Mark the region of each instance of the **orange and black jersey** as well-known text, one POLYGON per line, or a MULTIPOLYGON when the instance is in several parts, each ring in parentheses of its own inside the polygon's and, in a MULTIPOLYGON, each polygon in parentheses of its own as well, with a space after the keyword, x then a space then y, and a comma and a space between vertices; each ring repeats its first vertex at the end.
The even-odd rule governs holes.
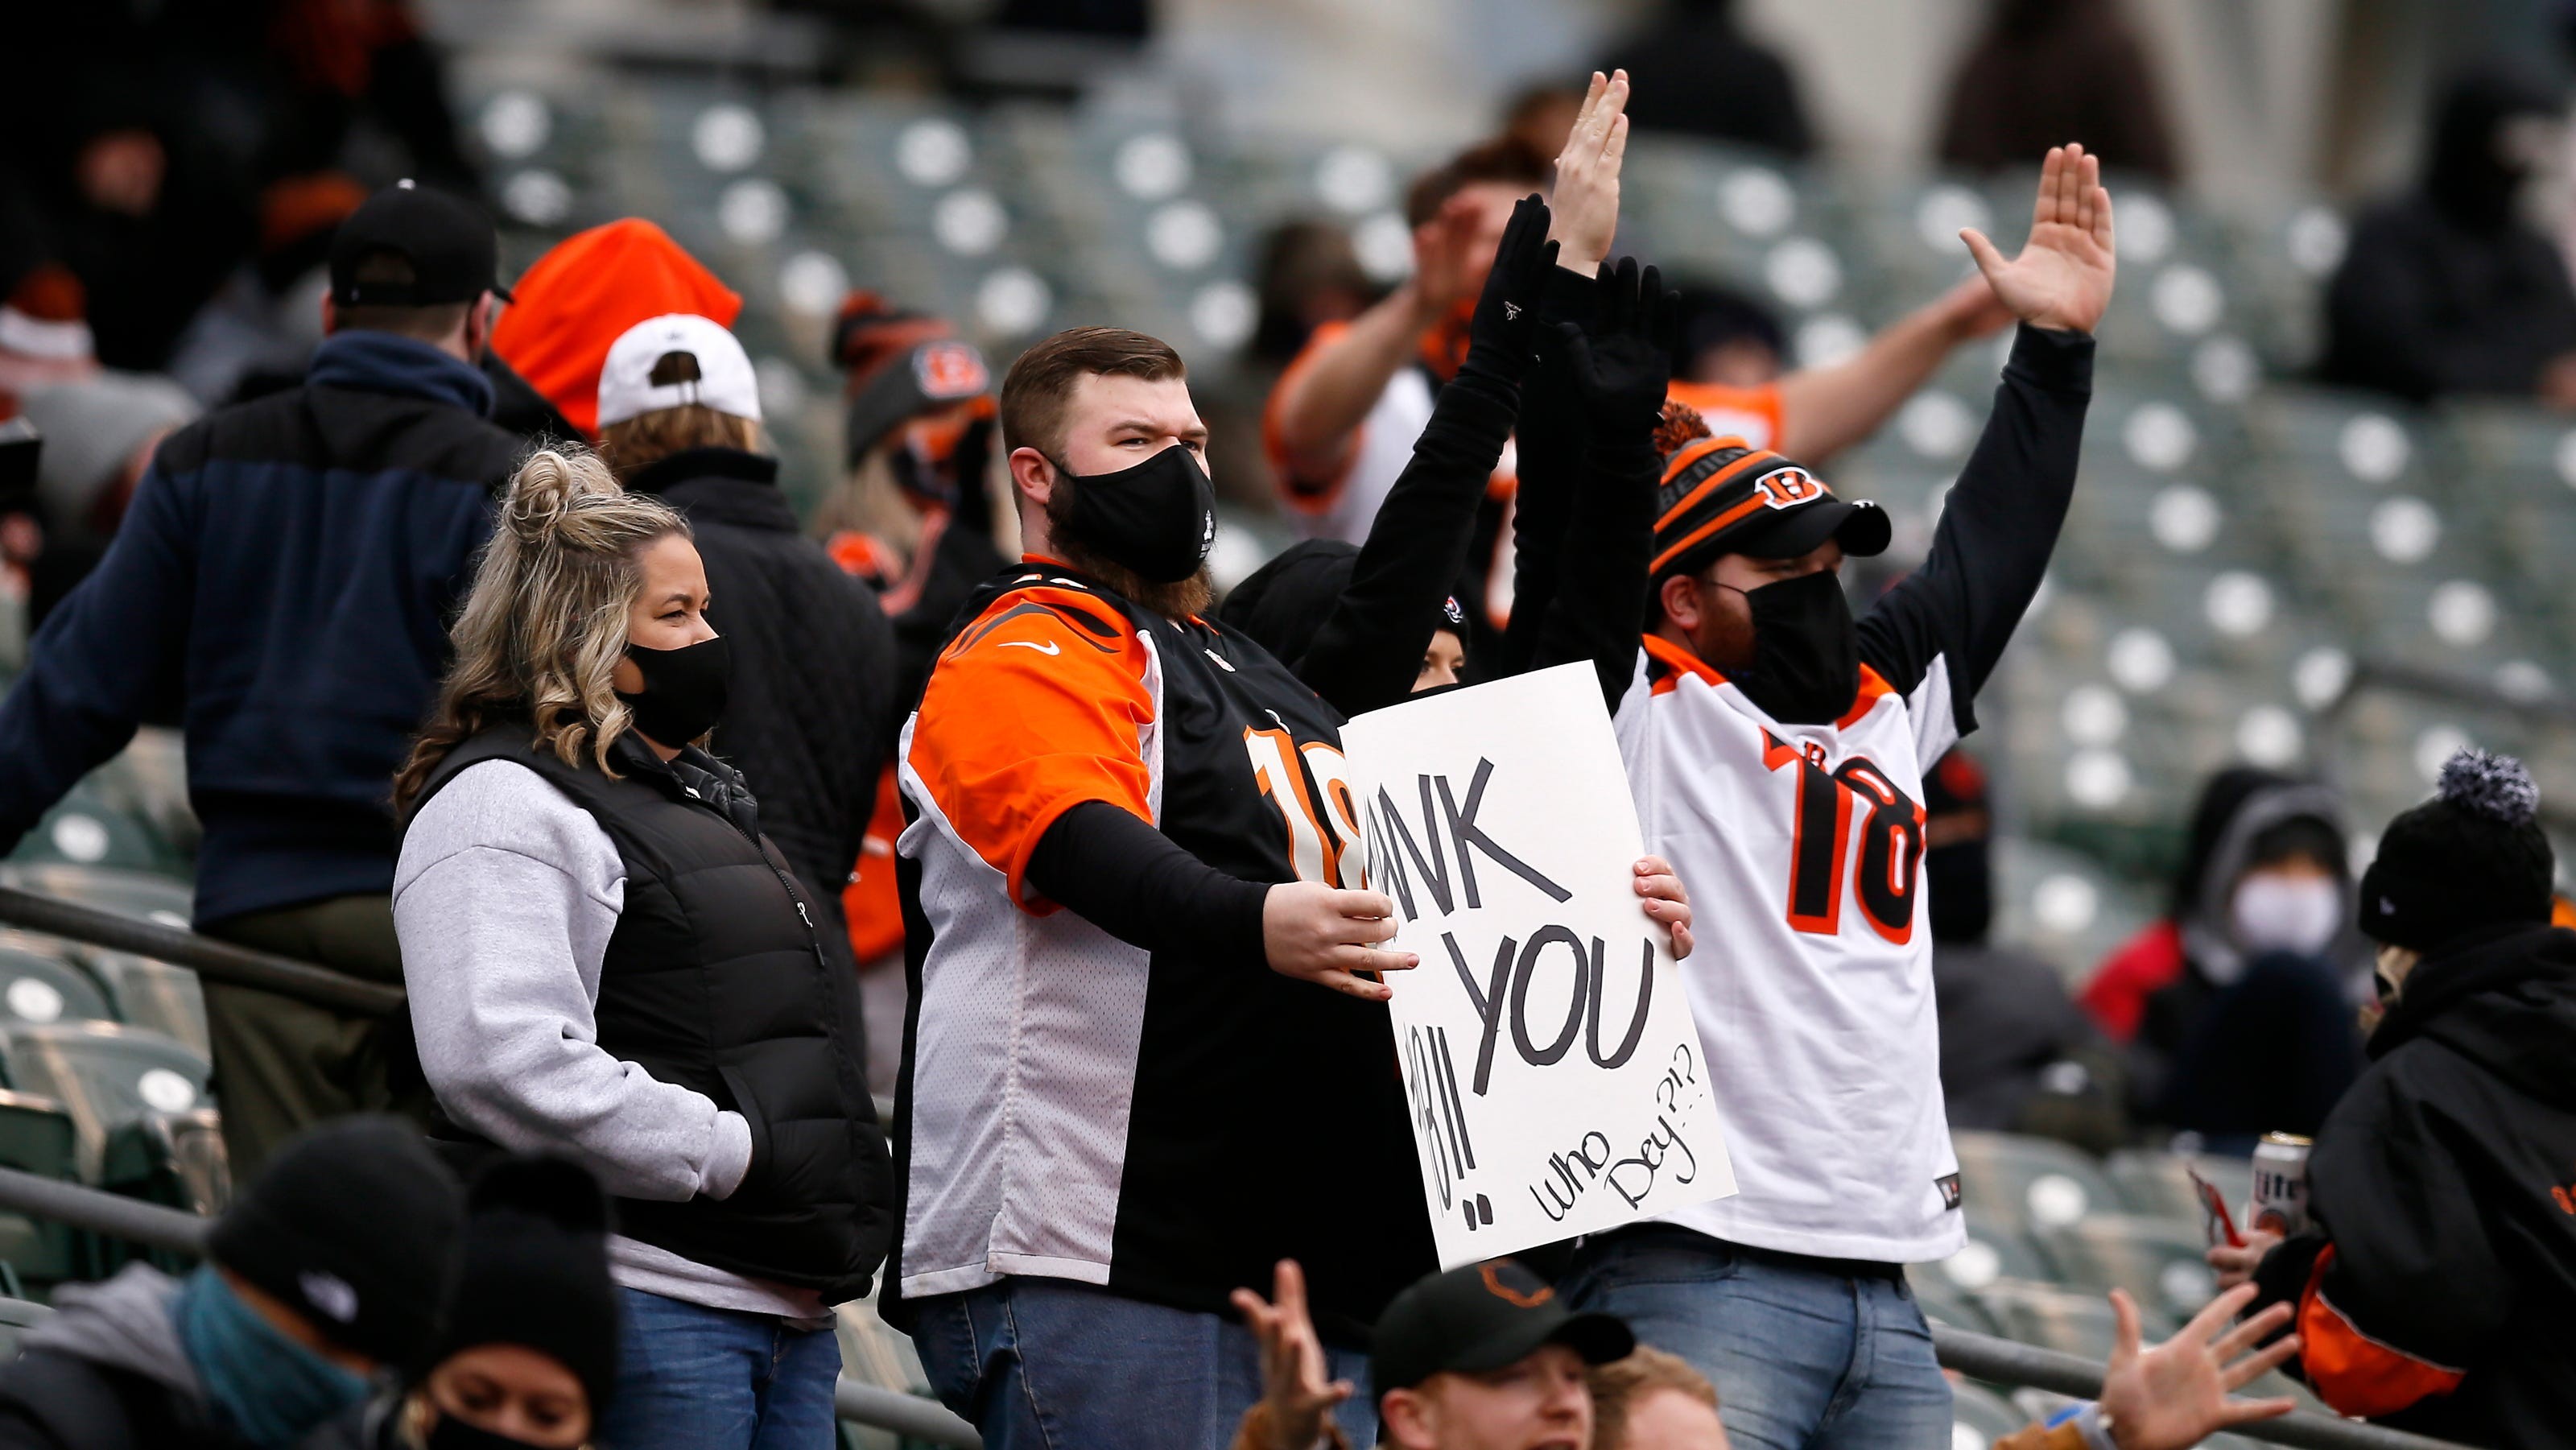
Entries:
POLYGON ((1384 1008, 1271 973, 1260 952, 1259 902, 1271 882, 1341 879, 1354 836, 1335 711, 1255 643, 1210 620, 1169 620, 1037 559, 988 583, 939 659, 902 743, 900 780, 908 821, 899 843, 916 1003, 896 1115, 907 1196, 902 1242, 890 1280, 904 1299, 970 1289, 1010 1274, 1072 1278, 1145 1300, 1211 1311, 1285 1255, 1304 1261, 1326 1332, 1357 1333, 1401 1284, 1432 1266, 1427 1226, 1348 1232, 1354 1192, 1411 1191, 1415 1170, 1384 1008))
POLYGON ((2529 925, 2488 927, 2425 957, 2367 1044, 2373 1062, 2320 1127, 2308 1168, 2314 1230, 2276 1247, 2258 1270, 2262 1299, 2295 1303, 2302 1350, 2294 1366, 2334 1410, 2471 1446, 2576 1446, 2576 1123, 2576 931, 2529 925))

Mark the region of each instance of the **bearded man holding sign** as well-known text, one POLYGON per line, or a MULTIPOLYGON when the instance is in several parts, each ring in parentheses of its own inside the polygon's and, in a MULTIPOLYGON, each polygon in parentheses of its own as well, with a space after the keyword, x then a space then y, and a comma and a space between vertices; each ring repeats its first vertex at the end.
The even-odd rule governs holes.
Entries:
POLYGON ((1950 1394, 1900 1266, 1949 1256, 1966 1242, 1938 1077, 1938 1041, 1922 889, 1922 771, 1974 724, 1971 704, 2038 587, 2072 494, 2097 325, 2113 288, 2112 211, 2094 159, 2072 144, 2048 153, 2026 247, 2011 261, 1975 231, 1962 236, 1992 291, 2022 322, 1984 434, 1947 499, 1927 561, 1854 623, 1837 572, 1844 557, 1883 552, 1891 533, 1881 510, 1842 500, 1792 461, 1732 438, 1672 439, 1657 502, 1647 660, 1614 721, 1648 849, 1669 858, 1699 894, 1700 933, 1716 945, 1683 971, 1738 1192, 1586 1240, 1567 1285, 1579 1304, 1626 1318, 1643 1340, 1684 1355, 1716 1383, 1732 1443, 1761 1450, 1937 1450, 1951 1442, 1950 1394))
MULTIPOLYGON (((907 825, 897 844, 914 998, 894 1127, 906 1198, 899 1247, 887 1270, 889 1317, 909 1328, 936 1392, 978 1426, 987 1447, 1223 1447, 1261 1382, 1258 1348, 1227 1302, 1289 1255, 1304 1262, 1332 1372, 1364 1383, 1366 1330, 1395 1291, 1433 1265, 1380 975, 1417 965, 1388 948, 1390 900, 1358 889, 1358 834, 1340 751, 1341 714, 1256 642, 1206 614, 1213 501, 1200 422, 1177 354, 1152 337, 1089 327, 1044 340, 1015 363, 1001 390, 1000 423, 1029 557, 982 587, 938 661, 898 753, 907 825)), ((1468 354, 1414 453, 1458 518, 1422 520, 1421 535, 1457 538, 1501 449, 1530 352, 1549 214, 1534 197, 1517 212, 1476 312, 1468 354)), ((1383 630, 1412 632, 1400 649, 1360 640, 1408 677, 1435 630, 1457 561, 1401 583, 1383 630)), ((1660 864, 1612 862, 1683 944, 1689 908, 1660 864)), ((1346 1428, 1370 1431, 1364 1394, 1346 1428)), ((1364 558, 1353 591, 1381 578, 1364 558)))

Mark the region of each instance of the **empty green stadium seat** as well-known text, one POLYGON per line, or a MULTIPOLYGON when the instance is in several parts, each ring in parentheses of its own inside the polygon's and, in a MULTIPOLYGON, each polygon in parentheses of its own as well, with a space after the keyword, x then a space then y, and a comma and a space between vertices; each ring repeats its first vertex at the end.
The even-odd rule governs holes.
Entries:
POLYGON ((2029 1232, 2075 1222, 2090 1213, 2115 1210, 2124 1200, 2097 1162, 2079 1150, 2053 1140, 1992 1132, 1957 1132, 1952 1136, 1961 1172, 1964 1203, 1973 1211, 1990 1216, 1996 1224, 2029 1232))
POLYGON ((2224 1194, 2231 1213, 2241 1214, 2250 1193, 2250 1165, 2246 1159, 2186 1155, 2150 1149, 2126 1149, 2108 1155, 2104 1168, 2120 1190, 2129 1212, 2197 1226, 2202 1222, 2202 1210, 2191 1176, 2195 1170, 2224 1194))
POLYGON ((2124 1288, 2143 1306, 2153 1307, 2178 1320, 2197 1312, 2216 1292, 2215 1274, 2205 1262, 2206 1240, 2200 1227, 2189 1222, 2099 1211, 2073 1223, 2036 1231, 2036 1238, 2067 1284, 2097 1290, 2124 1288))
MULTIPOLYGON (((2116 1341, 2116 1320, 2108 1300, 2099 1293, 2019 1280, 2001 1280, 1978 1292, 1977 1299, 2001 1327, 2005 1337, 2102 1362, 2106 1362, 2116 1341)), ((2173 1326, 2168 1317, 2152 1307, 2141 1305, 2143 1334, 2151 1341, 2169 1337, 2173 1326)))
POLYGON ((115 1020, 115 1013, 100 982, 68 961, 65 953, 34 951, 7 941, 0 941, 0 1020, 38 1024, 67 1020, 115 1020))
POLYGON ((211 1106, 175 1113, 150 1112, 110 1131, 103 1148, 99 1187, 202 1216, 217 1216, 230 1201, 231 1181, 219 1114, 211 1106))
POLYGON ((55 1311, 45 1304, 21 1298, 0 1298, 0 1363, 16 1359, 19 1342, 25 1331, 49 1319, 55 1311))
POLYGON ((1952 1386, 1952 1450, 1987 1450, 1992 1444, 2026 1427, 2031 1419, 2011 1402, 1990 1390, 1975 1384, 1959 1383, 1952 1386))
POLYGON ((120 1126, 153 1113, 183 1113, 209 1104, 207 1060, 172 1039, 147 1029, 92 1022, 10 1026, 0 1030, 0 1044, 10 1088, 59 1101, 76 1126, 81 1178, 96 1182, 108 1135, 120 1126))

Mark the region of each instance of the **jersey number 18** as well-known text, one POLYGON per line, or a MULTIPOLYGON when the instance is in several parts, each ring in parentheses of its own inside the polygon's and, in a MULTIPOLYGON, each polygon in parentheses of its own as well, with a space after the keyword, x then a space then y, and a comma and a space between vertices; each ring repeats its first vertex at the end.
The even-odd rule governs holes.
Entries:
POLYGON ((1908 797, 1868 758, 1855 756, 1828 773, 1822 746, 1785 743, 1764 731, 1764 765, 1769 771, 1794 766, 1798 773, 1787 920, 1797 931, 1828 936, 1839 934, 1855 800, 1867 805, 1853 892, 1862 915, 1875 933, 1898 946, 1910 941, 1923 839, 1924 808, 1908 797))

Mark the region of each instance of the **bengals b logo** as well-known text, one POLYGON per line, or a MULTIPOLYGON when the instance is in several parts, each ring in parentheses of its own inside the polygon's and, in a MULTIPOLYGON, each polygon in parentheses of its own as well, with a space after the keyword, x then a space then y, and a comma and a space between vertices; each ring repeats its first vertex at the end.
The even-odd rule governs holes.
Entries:
POLYGON ((1801 469, 1790 467, 1775 470, 1756 481, 1755 489, 1770 509, 1785 509, 1824 496, 1827 492, 1825 486, 1801 469))
POLYGON ((979 351, 970 344, 952 340, 941 340, 926 344, 917 351, 913 360, 919 389, 926 398, 942 401, 978 395, 990 387, 990 373, 979 351))

